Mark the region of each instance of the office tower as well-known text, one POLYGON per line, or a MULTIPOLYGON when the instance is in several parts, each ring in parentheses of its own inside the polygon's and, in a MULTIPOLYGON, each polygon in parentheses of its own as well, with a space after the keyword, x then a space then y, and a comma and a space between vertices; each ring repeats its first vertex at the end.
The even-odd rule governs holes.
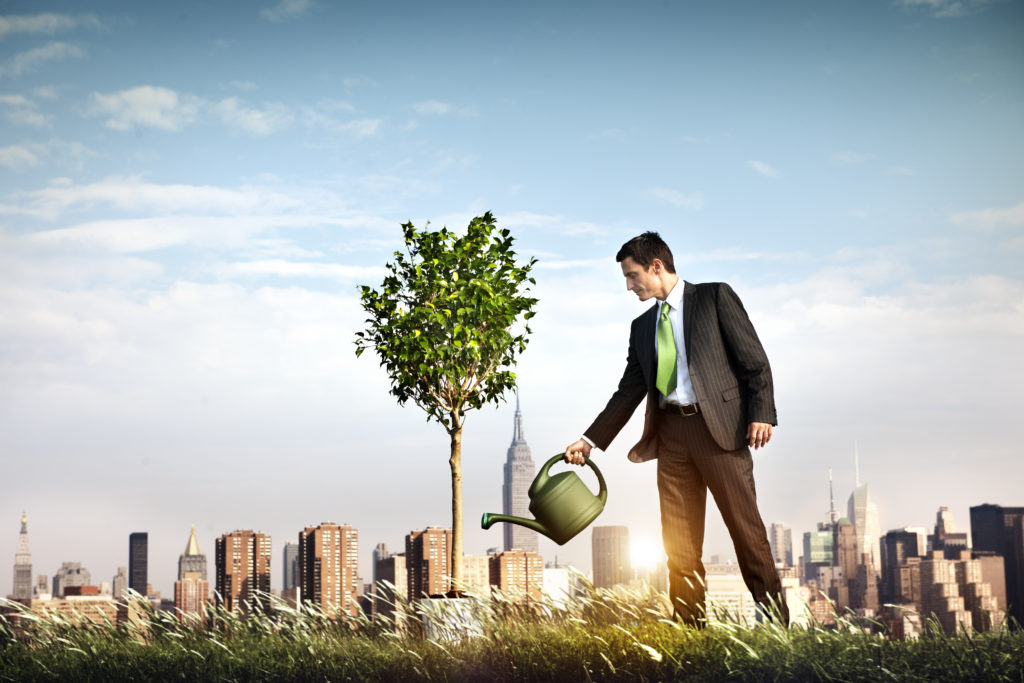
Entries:
POLYGON ((1006 604, 1000 606, 1009 610, 1008 614, 1020 624, 1024 624, 1024 507, 1004 507, 996 505, 986 504, 970 507, 971 529, 975 551, 993 553, 1003 556, 1006 604))
POLYGON ((972 615, 964 608, 964 600, 960 593, 955 562, 944 558, 943 550, 934 550, 929 557, 920 563, 922 602, 922 610, 925 615, 934 615, 947 634, 954 634, 963 629, 970 629, 972 624, 972 615))
MULTIPOLYGON (((503 499, 503 514, 529 518, 533 517, 529 510, 529 502, 528 492, 535 475, 535 468, 530 449, 525 440, 518 394, 514 421, 514 431, 511 443, 507 451, 507 458, 504 468, 503 499)), ((538 548, 538 533, 521 525, 503 524, 504 550, 520 549, 536 553, 538 548)))
POLYGON ((183 580, 188 572, 197 574, 199 579, 207 582, 207 567, 208 565, 206 556, 200 551, 196 537, 194 525, 192 525, 190 535, 185 551, 179 557, 178 580, 183 580))
POLYGON ((943 506, 938 509, 934 533, 928 536, 929 550, 942 550, 946 559, 954 560, 959 558, 962 551, 969 548, 967 534, 963 532, 959 533, 955 532, 952 513, 947 507, 943 506))
POLYGON ((782 524, 773 523, 770 527, 769 540, 772 554, 776 562, 788 566, 793 566, 792 532, 791 528, 782 524))
POLYGON ((234 531, 218 537, 215 542, 216 586, 218 603, 230 611, 240 610, 245 614, 262 603, 262 594, 270 593, 271 569, 271 536, 247 529, 234 531))
POLYGON ((372 555, 373 565, 373 583, 376 584, 378 580, 376 570, 378 561, 388 558, 390 554, 389 554, 385 543, 378 543, 374 548, 372 555))
POLYGON ((833 565, 837 570, 832 575, 828 593, 839 609, 853 606, 852 602, 851 587, 857 573, 857 539, 854 525, 847 518, 842 518, 836 524, 834 530, 834 542, 833 565))
POLYGON ((359 588, 358 569, 358 530, 347 524, 341 525, 331 522, 325 522, 315 527, 310 526, 301 531, 298 538, 298 583, 302 602, 315 604, 328 614, 332 615, 343 611, 355 616, 359 610, 357 598, 359 588))
POLYGON ((64 597, 65 593, 68 588, 84 586, 91 584, 91 574, 87 569, 83 568, 80 562, 64 562, 53 578, 53 589, 52 593, 54 597, 64 597))
POLYGON ((374 604, 373 608, 375 617, 379 615, 391 619, 395 617, 396 608, 400 608, 408 598, 408 577, 405 554, 389 555, 375 561, 374 604))
POLYGON ((848 517, 854 528, 856 536, 858 558, 863 554, 868 554, 872 565, 877 571, 880 565, 879 540, 880 536, 877 507, 870 497, 867 483, 861 484, 859 478, 859 453, 855 450, 855 488, 848 501, 848 517))
POLYGON ((39 574, 41 575, 37 575, 36 582, 33 588, 32 595, 32 599, 46 600, 52 598, 52 594, 47 575, 39 574))
POLYGON ((820 569, 832 566, 834 557, 834 530, 832 525, 819 522, 817 530, 803 533, 803 552, 804 580, 808 582, 817 582, 821 590, 826 590, 826 586, 820 584, 819 575, 820 569))
POLYGON ((462 588, 466 591, 475 595, 486 596, 490 595, 490 567, 489 556, 464 555, 462 568, 463 584, 462 588))
POLYGON ((972 628, 977 631, 986 631, 996 629, 1002 626, 1004 614, 993 593, 991 585, 985 581, 981 561, 971 557, 970 551, 963 550, 959 559, 955 562, 957 579, 961 596, 964 601, 964 608, 971 616, 972 628))
POLYGON ((412 530, 406 537, 407 593, 410 599, 419 600, 425 595, 433 597, 446 595, 450 589, 450 574, 452 533, 451 529, 430 526, 423 530, 412 530))
POLYGON ((206 606, 209 600, 209 582, 197 571, 185 571, 174 584, 174 604, 180 618, 184 619, 185 615, 191 614, 206 615, 206 606))
POLYGON ((129 563, 128 568, 129 588, 144 596, 148 596, 148 532, 135 532, 130 534, 129 541, 129 563))
POLYGON ((592 532, 592 555, 594 586, 598 588, 609 588, 616 585, 627 585, 632 578, 630 558, 630 548, 628 526, 594 526, 592 532))
POLYGON ((499 589, 506 598, 514 602, 540 601, 542 597, 543 583, 543 560, 537 553, 514 549, 489 556, 489 579, 490 585, 499 589))
POLYGON ((920 536, 916 530, 906 528, 901 530, 891 530, 882 537, 881 550, 881 563, 882 567, 880 593, 880 599, 883 603, 908 604, 914 601, 911 593, 898 590, 901 585, 899 577, 901 567, 907 564, 909 558, 920 557, 924 555, 924 548, 920 546, 920 536))
POLYGON ((282 591, 292 590, 298 586, 298 570, 299 544, 296 542, 286 542, 283 548, 283 574, 282 591))
POLYGON ((115 600, 122 598, 128 586, 128 582, 127 567, 122 566, 117 568, 117 572, 112 579, 112 596, 115 600))
POLYGON ((27 526, 27 515, 23 512, 21 520, 21 527, 15 557, 13 577, 13 588, 12 597, 16 600, 31 600, 32 594, 32 568, 27 526))

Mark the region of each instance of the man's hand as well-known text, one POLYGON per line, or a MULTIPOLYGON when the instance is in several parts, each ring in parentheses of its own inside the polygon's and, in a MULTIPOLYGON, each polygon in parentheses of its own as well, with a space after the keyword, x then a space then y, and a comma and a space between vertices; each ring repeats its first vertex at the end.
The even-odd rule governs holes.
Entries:
POLYGON ((767 445, 772 435, 772 425, 767 423, 753 422, 749 424, 747 435, 748 445, 756 450, 761 447, 767 445))
POLYGON ((591 445, 581 438, 567 447, 565 451, 564 460, 565 462, 576 465, 585 465, 584 457, 589 457, 591 450, 591 445))

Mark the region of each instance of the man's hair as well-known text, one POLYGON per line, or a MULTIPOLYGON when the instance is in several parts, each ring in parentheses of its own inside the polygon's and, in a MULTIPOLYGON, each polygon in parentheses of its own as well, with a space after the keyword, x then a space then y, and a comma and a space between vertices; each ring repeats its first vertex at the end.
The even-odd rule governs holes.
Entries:
POLYGON ((668 246, 656 232, 648 231, 627 241, 620 249, 616 255, 616 261, 621 262, 628 257, 647 270, 656 257, 662 262, 669 273, 676 273, 672 254, 668 246))

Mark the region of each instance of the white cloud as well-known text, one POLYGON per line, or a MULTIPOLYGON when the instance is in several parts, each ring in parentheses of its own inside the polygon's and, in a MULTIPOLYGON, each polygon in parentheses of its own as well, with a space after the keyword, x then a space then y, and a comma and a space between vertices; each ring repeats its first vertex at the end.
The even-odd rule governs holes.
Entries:
POLYGON ((652 198, 669 203, 676 207, 690 211, 698 211, 704 207, 704 199, 700 192, 695 192, 686 194, 669 188, 659 187, 655 187, 650 189, 647 193, 652 198))
POLYGON ((173 132, 178 131, 195 121, 203 104, 201 99, 192 95, 182 94, 168 88, 152 86, 141 86, 109 94, 92 93, 91 114, 108 117, 105 123, 108 128, 124 131, 131 130, 138 126, 154 128, 173 132))
POLYGON ((53 42, 15 55, 0 66, 0 77, 11 76, 18 76, 36 69, 41 65, 47 62, 81 57, 85 54, 82 49, 75 45, 62 42, 53 42))
POLYGON ((326 279, 349 282, 353 280, 380 281, 387 273, 385 266, 367 266, 338 264, 334 263, 292 261, 280 259, 269 259, 226 264, 215 269, 224 275, 265 276, 269 275, 294 278, 299 277, 303 278, 326 279))
POLYGON ((45 34, 52 35, 62 31, 69 31, 81 26, 98 29, 101 25, 98 19, 92 15, 74 16, 62 14, 45 13, 36 15, 18 15, 0 16, 0 40, 11 34, 45 34))
POLYGON ((766 163, 755 160, 750 160, 746 162, 747 166, 762 175, 774 179, 780 177, 780 172, 776 169, 766 163))
POLYGON ((225 124, 255 135, 268 135, 283 129, 291 123, 293 117, 289 109, 283 105, 271 103, 263 109, 257 109, 244 106, 238 98, 233 97, 222 100, 215 108, 221 119, 225 124))
POLYGON ((53 118, 38 111, 38 105, 33 101, 22 95, 0 95, 0 104, 6 108, 6 117, 13 123, 38 127, 48 126, 53 118))
POLYGON ((16 170, 37 166, 39 162, 38 156, 24 146, 17 145, 0 148, 0 166, 4 166, 16 170))
POLYGON ((920 8, 930 12, 935 18, 955 18, 970 15, 984 10, 990 5, 998 3, 1005 0, 897 0, 897 4, 905 8, 912 9, 920 8))
POLYGON ((1006 208, 994 208, 963 212, 952 215, 950 219, 954 224, 966 227, 991 231, 1003 227, 1019 228, 1024 227, 1024 203, 1006 208))
POLYGON ((275 6, 262 9, 259 14, 266 20, 277 22, 298 18, 307 14, 312 8, 312 2, 309 0, 280 0, 275 6))
POLYGON ((441 101, 432 99, 412 104, 412 108, 417 114, 424 115, 433 115, 442 116, 450 114, 455 114, 462 117, 477 117, 479 113, 476 107, 471 105, 460 107, 441 101))
POLYGON ((833 153, 831 156, 832 161, 844 165, 852 165, 861 164, 867 161, 871 158, 870 155, 858 152, 846 150, 833 153))

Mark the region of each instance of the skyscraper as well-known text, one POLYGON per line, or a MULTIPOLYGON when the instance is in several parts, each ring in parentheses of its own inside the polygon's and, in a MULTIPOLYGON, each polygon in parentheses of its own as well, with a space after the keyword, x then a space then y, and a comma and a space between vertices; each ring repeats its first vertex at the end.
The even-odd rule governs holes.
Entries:
POLYGON ((317 604, 325 613, 332 614, 343 611, 354 615, 358 614, 358 531, 350 525, 340 525, 330 522, 325 522, 316 527, 307 527, 299 533, 298 550, 298 582, 302 601, 317 604))
POLYGON ((774 523, 770 526, 769 538, 772 554, 776 562, 784 564, 786 566, 794 566, 793 550, 792 543, 792 529, 782 524, 774 523))
POLYGON ((121 598, 128 586, 127 567, 122 566, 117 568, 117 572, 112 579, 112 596, 114 600, 121 598))
POLYGON ((870 498, 867 483, 861 484, 859 478, 859 453, 855 452, 855 482, 856 486, 848 501, 848 517, 854 528, 857 546, 857 556, 869 554, 872 566, 878 571, 880 564, 880 551, 879 547, 880 535, 877 506, 870 498))
POLYGON ((942 550, 945 559, 958 560, 962 551, 968 549, 969 545, 967 534, 963 532, 956 532, 951 511, 945 506, 941 506, 937 512, 934 533, 928 536, 928 550, 942 550))
POLYGON ((531 600, 539 602, 542 598, 543 580, 543 561, 537 553, 515 549, 489 556, 489 581, 491 585, 498 588, 505 597, 515 602, 524 602, 531 600))
POLYGON ((986 504, 970 507, 971 529, 975 551, 994 553, 1003 556, 1006 597, 1008 612, 1019 624, 1024 624, 1024 507, 1004 507, 996 505, 986 504))
POLYGON ((452 530, 431 525, 424 530, 412 530, 406 537, 406 559, 409 599, 420 600, 425 594, 429 596, 443 596, 450 591, 450 570, 452 546, 452 530))
POLYGON ((206 556, 200 551, 196 537, 194 525, 192 525, 190 535, 184 553, 179 556, 178 581, 185 578, 186 573, 195 573, 203 581, 207 581, 207 569, 208 565, 206 556))
MULTIPOLYGON (((511 443, 507 451, 507 458, 504 468, 503 499, 503 514, 532 518, 529 508, 528 491, 535 475, 535 468, 530 449, 525 440, 518 394, 514 422, 514 431, 511 443)), ((536 553, 538 548, 537 532, 519 525, 503 524, 504 550, 519 549, 536 553)))
POLYGON ((283 575, 282 590, 289 590, 298 586, 298 570, 299 544, 295 542, 286 542, 283 548, 283 575))
POLYGON ((24 511, 21 520, 21 527, 16 551, 13 578, 13 588, 12 597, 16 600, 31 600, 32 594, 32 568, 27 526, 27 516, 24 511))
POLYGON ((91 584, 91 574, 86 568, 82 567, 81 562, 63 562, 61 567, 54 576, 52 581, 53 585, 52 593, 54 597, 64 597, 66 589, 73 587, 79 587, 91 584))
POLYGON ((135 532, 130 534, 129 541, 129 588, 144 596, 148 596, 148 532, 135 532))
POLYGON ((628 584, 632 577, 630 558, 629 532, 627 526, 594 526, 592 532, 592 555, 594 586, 598 588, 608 588, 621 584, 628 584))
POLYGON ((218 595, 218 602, 230 611, 240 610, 246 613, 257 606, 254 602, 260 593, 265 594, 270 592, 271 570, 271 536, 247 528, 225 534, 216 539, 216 588, 218 595))

